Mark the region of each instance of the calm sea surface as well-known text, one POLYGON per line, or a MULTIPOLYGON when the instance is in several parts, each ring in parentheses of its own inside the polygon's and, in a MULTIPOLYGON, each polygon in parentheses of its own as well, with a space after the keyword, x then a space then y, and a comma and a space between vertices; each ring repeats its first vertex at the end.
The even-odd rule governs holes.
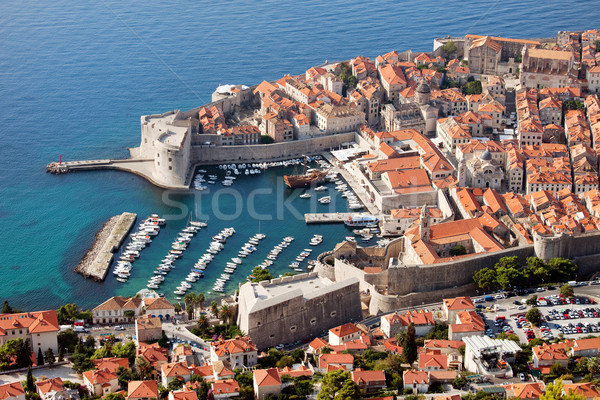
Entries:
MULTIPOLYGON (((169 296, 207 246, 212 235, 224 227, 233 226, 238 230, 207 270, 207 278, 195 284, 194 290, 207 292, 227 261, 250 236, 259 231, 268 234, 256 253, 244 261, 234 276, 239 281, 287 234, 297 239, 285 250, 273 270, 276 275, 290 270, 288 265, 307 244, 312 234, 321 233, 326 239, 314 252, 330 249, 350 231, 340 225, 306 226, 291 210, 308 211, 313 203, 277 186, 277 179, 285 170, 276 168, 256 177, 241 177, 232 188, 240 195, 214 194, 220 185, 213 186, 211 193, 170 195, 134 175, 105 171, 56 176, 45 174, 45 165, 62 154, 64 160, 126 157, 126 147, 138 145, 140 115, 178 109, 188 109, 210 101, 210 94, 219 83, 250 84, 278 78, 287 73, 299 73, 326 60, 343 60, 358 55, 374 56, 396 49, 431 50, 433 38, 446 35, 489 34, 517 37, 553 37, 557 30, 595 28, 599 17, 597 1, 448 1, 274 1, 86 1, 45 1, 4 1, 0 6, 0 139, 0 298, 25 309, 48 308, 72 301, 89 308, 113 294, 132 294, 143 287, 186 219, 185 212, 205 213, 210 225, 198 234, 161 289, 169 296), (143 216, 153 213, 171 216, 167 226, 135 264, 130 282, 121 285, 110 275, 105 283, 93 283, 72 272, 106 219, 125 210, 143 216), (249 215, 254 211, 273 217, 260 223, 249 215), (254 188, 273 190, 249 201, 254 188)), ((332 204, 315 210, 346 210, 345 202, 338 196, 332 204)))

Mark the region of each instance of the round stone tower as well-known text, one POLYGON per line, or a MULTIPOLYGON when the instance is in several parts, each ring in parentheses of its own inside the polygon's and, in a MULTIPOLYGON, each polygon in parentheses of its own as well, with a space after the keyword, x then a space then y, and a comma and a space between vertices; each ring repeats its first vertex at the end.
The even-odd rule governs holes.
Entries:
POLYGON ((428 104, 430 100, 431 91, 430 87, 426 82, 422 81, 421 81, 415 90, 415 97, 417 104, 422 105, 428 104))
POLYGON ((553 258, 570 258, 570 245, 572 236, 565 234, 558 234, 550 236, 543 236, 533 231, 534 250, 536 256, 546 262, 553 258))

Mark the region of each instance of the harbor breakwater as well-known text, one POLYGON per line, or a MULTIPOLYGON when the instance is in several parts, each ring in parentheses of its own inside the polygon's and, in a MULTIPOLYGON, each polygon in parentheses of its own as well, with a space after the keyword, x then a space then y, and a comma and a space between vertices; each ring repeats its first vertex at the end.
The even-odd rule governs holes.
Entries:
POLYGON ((137 215, 133 213, 126 212, 112 217, 106 222, 95 236, 95 240, 84 256, 81 261, 74 270, 85 277, 98 281, 103 281, 113 260, 114 253, 117 252, 129 232, 134 225, 137 215))

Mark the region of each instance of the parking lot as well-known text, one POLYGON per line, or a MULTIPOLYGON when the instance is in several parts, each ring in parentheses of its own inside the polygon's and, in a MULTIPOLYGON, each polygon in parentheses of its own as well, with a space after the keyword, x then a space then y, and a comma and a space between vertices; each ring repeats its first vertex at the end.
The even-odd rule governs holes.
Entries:
POLYGON ((486 324, 486 332, 489 336, 496 337, 500 332, 513 333, 517 335, 521 343, 527 343, 534 337, 550 340, 561 337, 569 339, 574 339, 589 335, 600 334, 600 305, 596 304, 594 295, 600 295, 600 287, 596 286, 575 287, 575 298, 569 299, 561 299, 558 288, 550 290, 541 290, 531 293, 508 297, 503 294, 495 294, 493 301, 485 301, 483 297, 473 298, 479 311, 486 324), (538 302, 536 306, 542 314, 544 320, 539 328, 532 327, 525 319, 525 314, 533 307, 525 304, 525 301, 535 293, 538 297, 538 302), (539 298, 545 299, 539 302, 539 298))

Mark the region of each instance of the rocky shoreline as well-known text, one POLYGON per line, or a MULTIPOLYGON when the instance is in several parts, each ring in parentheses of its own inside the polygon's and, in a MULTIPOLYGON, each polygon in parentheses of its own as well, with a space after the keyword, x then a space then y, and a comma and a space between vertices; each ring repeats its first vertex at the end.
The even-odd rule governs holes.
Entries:
POLYGON ((125 238, 133 226, 137 215, 133 213, 125 213, 111 217, 96 234, 94 241, 74 271, 87 278, 97 281, 103 281, 112 262, 114 254, 120 247, 125 238))

